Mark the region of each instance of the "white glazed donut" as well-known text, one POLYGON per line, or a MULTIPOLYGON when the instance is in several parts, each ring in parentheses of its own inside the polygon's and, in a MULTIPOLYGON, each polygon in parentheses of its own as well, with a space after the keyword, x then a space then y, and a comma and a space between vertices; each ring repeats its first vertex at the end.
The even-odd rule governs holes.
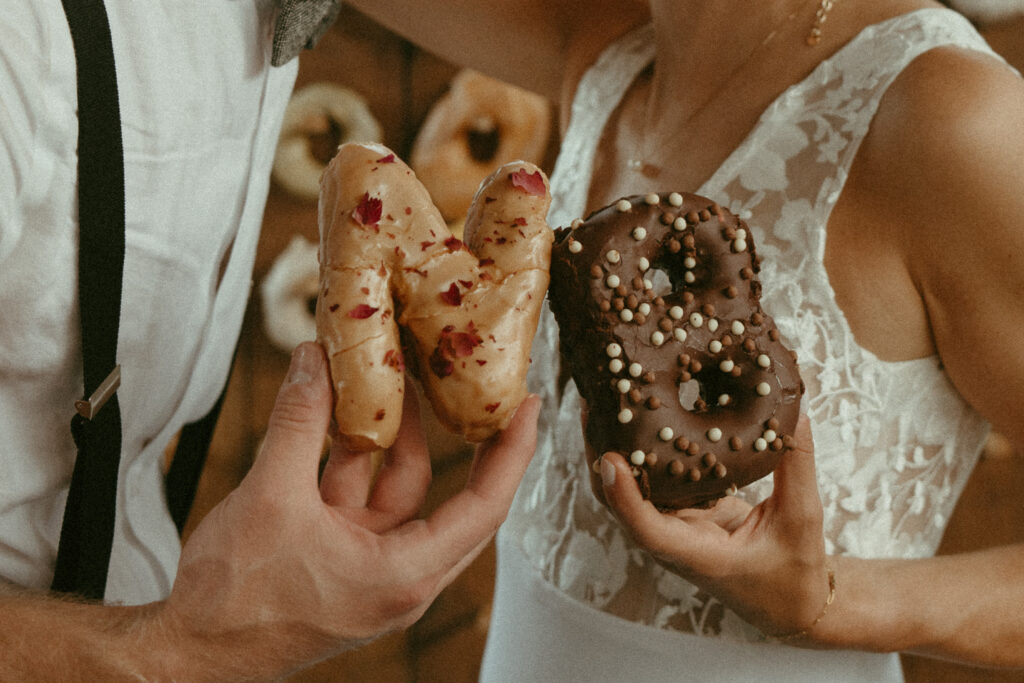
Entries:
POLYGON ((276 258, 260 286, 265 333, 274 346, 290 353, 299 343, 316 339, 315 314, 315 303, 319 288, 319 268, 317 258, 317 245, 300 236, 295 236, 289 244, 276 258))
POLYGON ((432 107, 415 139, 410 158, 410 165, 426 188, 448 223, 464 218, 480 181, 500 166, 513 160, 542 161, 549 140, 551 115, 549 104, 545 98, 468 69, 459 72, 453 79, 448 92, 432 107))
POLYGON ((272 171, 273 179, 287 191, 304 200, 314 200, 318 198, 320 178, 326 165, 337 146, 347 141, 378 142, 383 138, 382 128, 364 99, 353 90, 331 83, 321 82, 307 85, 294 93, 286 109, 272 171), (329 150, 318 154, 315 148, 318 138, 327 138, 323 141, 329 150))

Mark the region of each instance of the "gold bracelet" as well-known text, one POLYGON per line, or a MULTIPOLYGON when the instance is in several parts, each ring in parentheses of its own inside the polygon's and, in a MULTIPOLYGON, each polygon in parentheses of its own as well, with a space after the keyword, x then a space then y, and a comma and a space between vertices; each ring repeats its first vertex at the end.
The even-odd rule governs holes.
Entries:
POLYGON ((827 573, 829 586, 829 592, 824 605, 820 612, 810 625, 800 631, 790 634, 786 634, 774 636, 770 636, 771 639, 781 642, 786 642, 798 639, 807 635, 825 616, 836 595, 836 582, 834 570, 830 568, 827 573))

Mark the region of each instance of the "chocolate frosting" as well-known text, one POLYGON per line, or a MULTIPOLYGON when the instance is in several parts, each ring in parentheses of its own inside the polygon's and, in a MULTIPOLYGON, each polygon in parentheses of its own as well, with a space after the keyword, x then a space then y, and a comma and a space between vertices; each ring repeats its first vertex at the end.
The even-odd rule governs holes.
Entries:
POLYGON ((627 197, 558 232, 552 254, 549 301, 559 326, 561 354, 587 406, 585 433, 590 464, 604 452, 616 451, 631 461, 643 494, 659 507, 675 509, 702 506, 773 471, 793 438, 803 388, 794 354, 783 346, 773 321, 760 307, 759 261, 750 231, 744 222, 708 198, 675 192, 627 197))

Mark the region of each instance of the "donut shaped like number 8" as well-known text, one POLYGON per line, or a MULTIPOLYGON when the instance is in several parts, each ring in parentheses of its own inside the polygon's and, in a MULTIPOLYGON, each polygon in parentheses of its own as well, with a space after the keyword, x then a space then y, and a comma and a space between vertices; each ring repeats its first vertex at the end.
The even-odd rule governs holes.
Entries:
POLYGON ((466 218, 465 243, 453 236, 424 187, 405 163, 382 144, 343 144, 322 176, 319 207, 321 279, 316 311, 317 335, 328 355, 335 394, 335 418, 342 438, 351 450, 366 451, 391 446, 400 424, 405 363, 419 378, 439 422, 469 441, 481 441, 507 426, 526 393, 525 381, 530 349, 548 282, 552 232, 544 221, 551 200, 547 178, 535 165, 521 161, 504 165, 482 182, 466 218))
POLYGON ((676 193, 630 196, 596 212, 570 229, 559 229, 553 251, 549 300, 559 326, 562 355, 586 404, 585 437, 591 467, 601 454, 614 450, 630 460, 643 495, 659 507, 674 509, 702 506, 773 471, 785 449, 791 447, 803 389, 794 354, 783 347, 773 321, 760 307, 759 261, 747 225, 714 202, 698 195, 676 193))

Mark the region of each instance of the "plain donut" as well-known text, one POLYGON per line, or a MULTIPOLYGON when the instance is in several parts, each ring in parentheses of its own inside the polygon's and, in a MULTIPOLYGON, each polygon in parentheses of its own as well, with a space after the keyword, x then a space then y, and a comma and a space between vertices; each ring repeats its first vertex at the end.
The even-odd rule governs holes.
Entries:
POLYGON ((464 216, 480 180, 502 164, 519 159, 539 161, 545 154, 550 132, 550 108, 545 98, 468 69, 460 72, 453 78, 448 92, 433 106, 416 137, 410 156, 410 164, 426 187, 447 222, 452 222, 464 216))

